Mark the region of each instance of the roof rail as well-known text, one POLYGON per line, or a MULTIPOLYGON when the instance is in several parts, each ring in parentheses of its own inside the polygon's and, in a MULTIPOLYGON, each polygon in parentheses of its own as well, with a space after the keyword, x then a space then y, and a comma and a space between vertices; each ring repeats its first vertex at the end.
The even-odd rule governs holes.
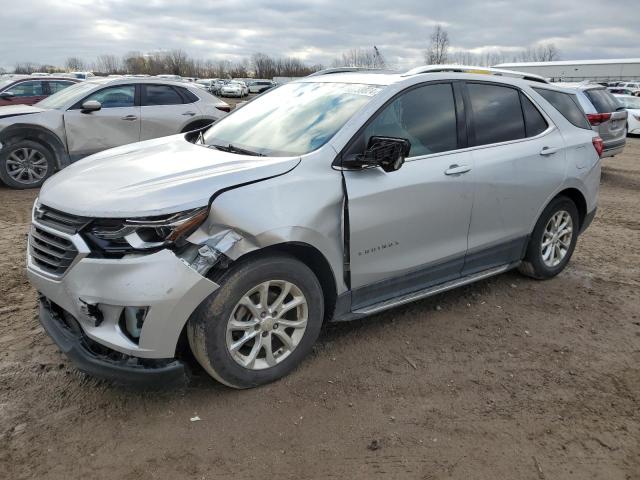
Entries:
POLYGON ((520 78, 526 80, 544 83, 550 83, 543 77, 538 75, 522 72, 486 67, 475 66, 455 65, 427 65, 425 66, 417 67, 406 72, 401 76, 410 76, 425 73, 452 72, 481 74, 501 76, 516 78, 520 78))
POLYGON ((324 69, 313 73, 307 76, 318 76, 337 73, 362 72, 374 73, 377 72, 389 72, 387 70, 368 67, 350 67, 347 66, 343 67, 337 67, 324 69))

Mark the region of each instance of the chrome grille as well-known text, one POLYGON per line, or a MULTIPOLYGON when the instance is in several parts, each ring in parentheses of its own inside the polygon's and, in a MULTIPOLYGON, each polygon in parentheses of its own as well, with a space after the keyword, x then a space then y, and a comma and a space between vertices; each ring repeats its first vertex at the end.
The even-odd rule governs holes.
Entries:
POLYGON ((40 223, 55 229, 68 233, 76 233, 89 223, 90 218, 78 216, 58 211, 44 205, 37 205, 34 211, 34 219, 40 223))
POLYGON ((78 254, 78 252, 71 241, 44 230, 35 225, 32 225, 29 237, 29 252, 32 261, 36 266, 42 270, 55 275, 62 275, 69 268, 78 254))

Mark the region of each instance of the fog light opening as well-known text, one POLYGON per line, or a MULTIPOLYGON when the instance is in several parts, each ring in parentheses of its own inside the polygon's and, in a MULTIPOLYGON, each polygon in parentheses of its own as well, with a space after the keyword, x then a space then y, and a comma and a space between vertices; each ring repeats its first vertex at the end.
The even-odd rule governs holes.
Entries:
POLYGON ((138 344, 142 328, 148 311, 148 307, 124 307, 120 316, 119 324, 122 331, 130 340, 136 344, 138 344))

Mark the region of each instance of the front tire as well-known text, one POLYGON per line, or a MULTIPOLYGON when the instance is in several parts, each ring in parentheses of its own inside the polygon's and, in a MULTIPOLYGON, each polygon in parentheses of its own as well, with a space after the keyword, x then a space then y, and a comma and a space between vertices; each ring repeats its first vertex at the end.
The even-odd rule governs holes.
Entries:
POLYGON ((0 151, 0 178, 4 184, 11 188, 20 189, 36 188, 41 186, 47 178, 53 174, 55 169, 55 162, 54 155, 51 150, 44 145, 35 141, 23 139, 14 139, 8 141, 6 145, 0 151))
POLYGON ((567 265, 574 251, 579 231, 579 217, 577 207, 572 200, 564 196, 560 196, 551 201, 542 213, 530 238, 525 257, 519 268, 520 272, 535 279, 549 279, 559 274, 567 265))
POLYGON ((225 385, 235 388, 249 388, 272 382, 286 375, 294 369, 310 351, 320 332, 324 310, 322 289, 315 274, 303 263, 287 255, 275 255, 241 262, 221 274, 213 275, 212 280, 219 284, 220 288, 206 299, 192 314, 186 327, 189 343, 196 359, 211 376, 225 385))

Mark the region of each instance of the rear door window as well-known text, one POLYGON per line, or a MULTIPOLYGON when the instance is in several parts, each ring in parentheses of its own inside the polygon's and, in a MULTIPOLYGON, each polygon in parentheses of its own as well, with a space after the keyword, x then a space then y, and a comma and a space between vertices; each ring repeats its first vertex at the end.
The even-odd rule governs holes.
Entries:
POLYGON ((615 112, 620 106, 615 98, 611 93, 604 89, 591 89, 585 91, 585 93, 592 103, 596 109, 598 113, 608 113, 615 112))
POLYGON ((473 118, 473 126, 475 133, 475 145, 485 145, 526 138, 525 125, 518 89, 501 86, 481 83, 467 83, 473 118))
POLYGON ((43 86, 43 82, 39 80, 34 80, 32 81, 28 81, 22 82, 10 87, 9 91, 13 93, 15 97, 28 97, 41 96, 45 95, 43 86))
POLYGON ((167 85, 143 85, 143 92, 142 106, 178 105, 184 103, 182 97, 174 87, 167 85))
POLYGON ((533 90, 537 92, 564 116, 572 124, 580 128, 591 130, 591 126, 582 110, 579 106, 575 95, 567 93, 539 88, 533 88, 533 90))

